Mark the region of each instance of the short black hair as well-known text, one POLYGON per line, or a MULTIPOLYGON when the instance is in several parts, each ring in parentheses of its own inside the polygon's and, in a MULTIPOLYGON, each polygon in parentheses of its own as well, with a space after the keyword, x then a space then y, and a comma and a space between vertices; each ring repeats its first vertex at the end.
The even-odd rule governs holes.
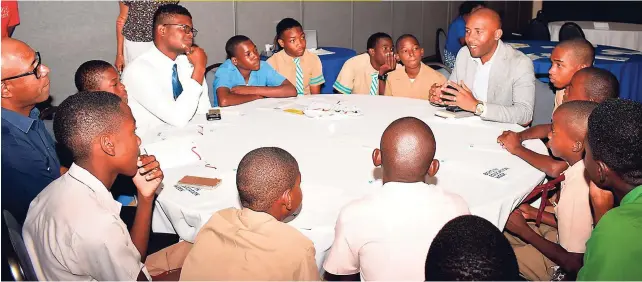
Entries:
POLYGON ((75 74, 75 84, 78 91, 86 91, 95 90, 99 88, 99 84, 102 78, 102 74, 108 69, 114 69, 116 68, 106 61, 100 60, 90 60, 80 65, 75 74))
POLYGON ((242 35, 236 35, 232 37, 226 42, 225 48, 227 59, 230 59, 235 56, 235 48, 241 43, 242 43, 246 41, 250 41, 250 38, 246 36, 242 35))
POLYGON ((588 118, 594 109, 597 107, 598 103, 591 101, 575 100, 562 103, 555 111, 553 115, 561 114, 565 125, 570 131, 570 135, 577 140, 584 141, 586 137, 587 131, 588 118))
POLYGON ((425 281, 483 281, 520 280, 516 256, 509 242, 498 228, 488 221, 480 217, 472 215, 464 215, 451 220, 440 230, 433 240, 428 253, 425 265, 425 281))
POLYGON ((176 15, 181 15, 188 16, 191 20, 192 16, 191 13, 184 7, 180 5, 171 3, 173 4, 169 4, 161 5, 156 11, 153 18, 153 34, 155 35, 157 25, 166 23, 168 19, 176 15))
POLYGON ((261 212, 267 211, 282 194, 287 190, 293 187, 299 174, 299 167, 295 158, 289 153, 281 148, 273 147, 263 147, 251 151, 244 156, 240 162, 237 171, 236 182, 242 206, 253 210, 261 212))
POLYGON ((556 47, 564 48, 568 48, 572 53, 572 54, 578 62, 590 66, 593 64, 595 53, 595 49, 591 43, 587 40, 581 37, 565 40, 559 43, 556 47))
POLYGON ((414 35, 410 34, 403 34, 397 39, 395 43, 395 47, 396 51, 399 51, 399 45, 402 40, 407 38, 411 38, 420 45, 419 41, 418 40, 414 35))
POLYGON ((588 119, 588 140, 594 159, 604 162, 608 167, 622 178, 625 182, 634 186, 642 185, 642 103, 637 102, 625 99, 608 99, 597 106, 588 119))
MULTIPOLYGON (((587 96, 592 100, 599 103, 607 99, 619 97, 619 83, 616 77, 610 71, 595 67, 588 67, 580 70, 573 75, 586 75, 584 88, 585 88, 587 96)), ((571 40, 567 40, 566 42, 571 40)))
POLYGON ((303 29, 302 25, 296 20, 292 18, 284 18, 278 23, 276 27, 276 31, 277 39, 281 39, 283 32, 284 32, 289 29, 298 27, 302 29, 303 29))
POLYGON ((459 15, 461 16, 471 13, 474 8, 479 6, 486 7, 486 3, 483 1, 466 1, 459 5, 459 15))
POLYGON ((97 136, 101 134, 114 132, 118 130, 124 117, 120 107, 122 100, 118 95, 104 91, 88 91, 75 94, 68 97, 58 106, 53 122, 55 139, 63 146, 68 149, 73 157, 74 161, 84 159, 89 156, 93 140, 97 136))
POLYGON ((373 34, 368 38, 367 43, 367 49, 372 49, 376 47, 377 42, 381 39, 390 39, 392 42, 392 37, 386 33, 380 32, 378 32, 373 34))

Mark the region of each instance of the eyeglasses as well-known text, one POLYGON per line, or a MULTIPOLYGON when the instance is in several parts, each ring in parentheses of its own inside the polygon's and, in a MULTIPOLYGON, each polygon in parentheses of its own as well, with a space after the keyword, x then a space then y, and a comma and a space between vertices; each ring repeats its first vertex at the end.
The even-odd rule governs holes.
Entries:
POLYGON ((37 61, 37 63, 35 67, 32 71, 18 75, 2 79, 1 81, 3 81, 15 79, 31 75, 35 75, 35 76, 38 80, 41 76, 39 69, 41 65, 41 59, 40 54, 39 52, 35 52, 35 57, 36 57, 34 61, 37 61))
POLYGON ((199 31, 194 28, 189 26, 190 25, 180 24, 162 24, 165 25, 176 26, 180 26, 186 34, 192 33, 193 37, 197 37, 196 36, 198 32, 199 31))

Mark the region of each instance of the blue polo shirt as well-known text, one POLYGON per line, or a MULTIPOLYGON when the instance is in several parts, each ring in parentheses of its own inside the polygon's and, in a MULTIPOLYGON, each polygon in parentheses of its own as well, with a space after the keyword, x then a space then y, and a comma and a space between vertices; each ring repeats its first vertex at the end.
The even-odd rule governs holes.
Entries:
POLYGON ((39 118, 40 112, 35 107, 30 113, 29 118, 18 113, 2 108, 1 113, 2 142, 1 147, 1 170, 2 208, 10 211, 19 222, 23 222, 31 202, 45 187, 60 176, 60 164, 55 149, 55 144, 53 139, 46 130, 44 123, 39 118))
POLYGON ((445 45, 446 50, 452 54, 456 55, 462 46, 459 41, 459 38, 465 37, 465 22, 462 16, 458 16, 449 26, 447 35, 446 46, 445 45))
POLYGON ((219 87, 223 87, 232 88, 239 85, 248 86, 267 86, 272 87, 281 85, 286 78, 280 74, 265 61, 260 61, 260 68, 256 71, 251 71, 249 80, 246 85, 245 80, 236 66, 232 63, 230 59, 226 59, 216 71, 213 86, 213 94, 214 98, 212 101, 212 106, 218 107, 218 99, 216 91, 219 87))

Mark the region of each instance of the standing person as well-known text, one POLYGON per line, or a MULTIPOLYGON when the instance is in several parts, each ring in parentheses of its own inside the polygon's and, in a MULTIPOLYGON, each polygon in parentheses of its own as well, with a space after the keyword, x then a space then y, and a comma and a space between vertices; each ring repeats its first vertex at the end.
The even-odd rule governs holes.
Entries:
POLYGON ((14 30, 16 26, 20 24, 20 19, 19 14, 18 5, 17 1, 6 1, 2 0, 1 3, 2 20, 0 29, 1 29, 1 38, 7 37, 11 37, 14 30))
POLYGON ((159 6, 166 4, 176 4, 180 1, 145 0, 143 1, 127 0, 119 1, 120 12, 116 22, 117 40, 117 54, 115 64, 118 71, 122 72, 125 66, 131 62, 137 57, 154 46, 153 43, 152 24, 154 15, 159 6))

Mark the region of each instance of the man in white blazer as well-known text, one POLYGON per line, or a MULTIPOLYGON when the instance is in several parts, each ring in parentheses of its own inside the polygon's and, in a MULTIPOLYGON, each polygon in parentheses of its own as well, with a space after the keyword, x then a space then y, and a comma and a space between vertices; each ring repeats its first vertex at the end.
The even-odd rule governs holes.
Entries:
POLYGON ((494 10, 483 8, 472 13, 466 24, 466 32, 465 39, 467 46, 458 52, 454 69, 447 83, 438 88, 434 86, 431 90, 431 101, 451 105, 455 105, 467 111, 472 112, 486 120, 526 125, 531 122, 533 114, 535 89, 535 79, 532 61, 521 52, 514 49, 500 40, 502 34, 500 17, 494 10))

